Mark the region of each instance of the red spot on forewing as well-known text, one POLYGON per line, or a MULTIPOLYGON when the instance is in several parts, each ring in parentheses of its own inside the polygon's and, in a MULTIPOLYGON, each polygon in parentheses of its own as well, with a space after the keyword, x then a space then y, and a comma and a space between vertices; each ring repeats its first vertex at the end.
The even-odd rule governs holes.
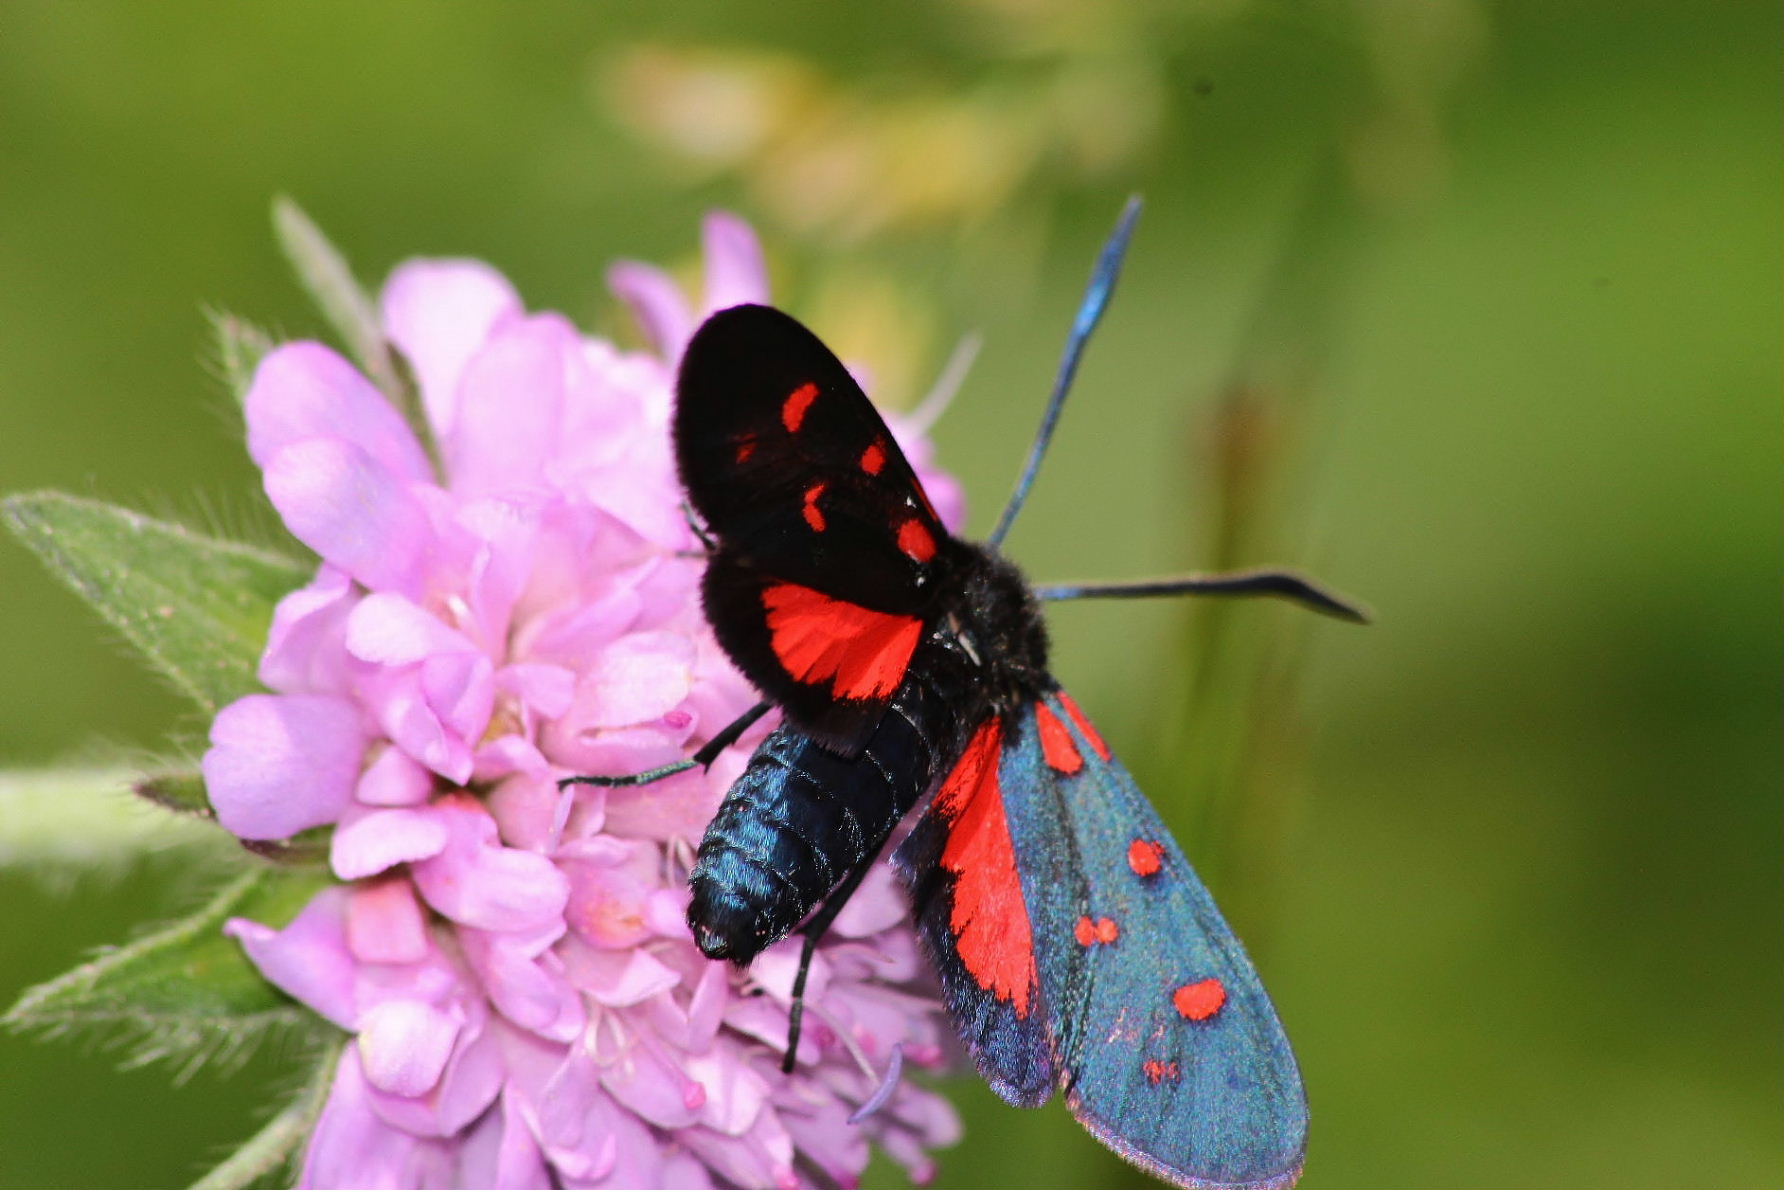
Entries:
POLYGON ((1209 978, 1179 987, 1173 994, 1173 1003, 1177 1011, 1188 1020, 1200 1022, 1210 1019, 1220 1011, 1227 999, 1227 993, 1221 981, 1215 978, 1209 978))
POLYGON ((1164 848, 1161 842, 1136 838, 1129 846, 1127 856, 1129 865, 1136 874, 1142 877, 1149 877, 1158 873, 1162 867, 1164 855, 1164 848))
POLYGON ((863 453, 860 459, 860 469, 870 476, 877 476, 883 469, 886 459, 885 449, 878 441, 869 445, 863 453))
POLYGON ((734 460, 738 464, 746 463, 756 451, 757 441, 753 435, 747 435, 737 440, 734 460))
POLYGON ((782 423, 790 434, 798 432, 810 407, 819 395, 819 388, 813 383, 808 382, 799 386, 785 399, 782 409, 782 423))
POLYGON ((1111 944, 1117 941, 1120 935, 1119 925, 1112 919, 1105 916, 1094 920, 1088 916, 1081 916, 1075 925, 1074 936, 1080 945, 1088 947, 1098 944, 1111 944))
POLYGON ((948 836, 939 862, 955 876, 950 924, 963 965, 981 987, 1012 1006, 1020 1019, 1029 1015, 1037 981, 1031 926, 1024 901, 998 777, 1002 740, 1001 723, 994 717, 976 731, 961 758, 937 792, 934 809, 948 821, 948 836))
POLYGON ((850 699, 886 698, 898 689, 922 633, 921 619, 874 611, 797 584, 776 583, 764 588, 763 599, 772 650, 791 677, 811 685, 829 681, 836 696, 850 699))
POLYGON ((936 552, 935 539, 926 526, 917 518, 906 519, 900 526, 897 535, 897 545, 900 550, 919 564, 925 564, 933 558, 936 552))
POLYGON ((1112 758, 1109 748, 1072 698, 1062 690, 1057 695, 1060 702, 1094 749, 1105 762, 1112 758))
POLYGON ((823 481, 814 484, 804 493, 803 514, 805 520, 814 532, 823 532, 826 528, 827 522, 823 512, 817 503, 827 486, 823 481))
POLYGON ((1036 707, 1036 720, 1044 758, 1049 766, 1057 772, 1064 774, 1075 774, 1083 768, 1083 759, 1071 737, 1070 731, 1045 703, 1038 703, 1036 707))

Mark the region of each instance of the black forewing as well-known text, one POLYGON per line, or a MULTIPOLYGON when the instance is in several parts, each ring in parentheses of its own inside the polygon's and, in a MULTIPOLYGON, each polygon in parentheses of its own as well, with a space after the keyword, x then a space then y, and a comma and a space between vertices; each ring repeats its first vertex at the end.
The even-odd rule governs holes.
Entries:
POLYGON ((681 477, 695 510, 726 550, 747 567, 877 611, 922 615, 931 605, 935 574, 931 560, 947 537, 914 474, 876 410, 839 360, 816 336, 793 318, 768 306, 744 305, 721 311, 707 320, 691 340, 680 368, 674 434, 681 477))
MULTIPOLYGON (((1003 792, 1034 933, 1041 983, 1069 1107, 1089 1130, 1116 1151, 1160 1177, 1187 1186, 1287 1186, 1298 1176, 1304 1154, 1307 1114, 1300 1074, 1278 1017, 1246 953, 1150 804, 1118 761, 1106 757, 1055 691, 1020 714, 1007 747, 1003 792), (1053 715, 1055 732, 1067 731, 1082 768, 1064 773, 1044 755, 1038 715, 1053 715), (1196 1020, 1179 1007, 1175 993, 1218 979, 1225 999, 1213 1013, 1196 1020), (1142 875, 1129 855, 1136 841, 1158 846, 1141 854, 1152 874, 1142 875), (1097 932, 1106 918, 1116 936, 1107 942, 1097 932)), ((1208 999, 1190 992, 1185 1003, 1193 1012, 1207 1011, 1208 999)))

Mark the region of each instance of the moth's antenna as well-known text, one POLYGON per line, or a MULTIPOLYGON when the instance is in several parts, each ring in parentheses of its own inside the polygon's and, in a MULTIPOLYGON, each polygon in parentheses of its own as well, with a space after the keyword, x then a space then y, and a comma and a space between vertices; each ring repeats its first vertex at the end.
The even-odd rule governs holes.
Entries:
POLYGON ((1021 476, 989 539, 989 544, 998 545, 1006 537, 1029 492, 1051 439, 1085 347, 1111 296, 1142 204, 1137 195, 1128 200, 1114 230, 1102 250, 1088 288, 1073 325, 1050 398, 1021 476))

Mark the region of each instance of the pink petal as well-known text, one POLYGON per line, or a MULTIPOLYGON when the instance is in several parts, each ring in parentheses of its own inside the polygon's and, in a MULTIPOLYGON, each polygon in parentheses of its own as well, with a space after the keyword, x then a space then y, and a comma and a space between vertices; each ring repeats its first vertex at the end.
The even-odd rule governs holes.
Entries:
POLYGON ((603 651, 581 678, 573 709, 566 714, 580 729, 618 727, 659 719, 686 699, 693 685, 694 648, 687 636, 666 632, 647 632, 624 636, 603 651))
POLYGON ((498 271, 480 261, 459 259, 410 261, 398 267, 386 283, 380 300, 389 336, 411 362, 420 382, 424 405, 437 436, 444 440, 454 428, 460 376, 466 363, 499 322, 522 311, 522 302, 510 283, 498 271))
POLYGON ((630 261, 613 264, 608 271, 608 283, 613 292, 630 307, 652 345, 665 360, 678 360, 695 328, 695 319, 679 287, 667 274, 652 266, 630 261))
POLYGON ((591 950, 574 952, 578 959, 575 975, 578 986, 598 1003, 616 1008, 634 1005, 679 985, 681 978, 678 973, 645 951, 599 951, 591 950))
POLYGON ((554 1041, 568 1042, 580 1035, 586 1025, 586 1015, 578 992, 566 978, 561 961, 549 953, 539 954, 535 948, 513 943, 511 936, 464 928, 458 933, 466 955, 498 1010, 512 1023, 554 1041))
MULTIPOLYGON (((566 910, 566 917, 571 927, 593 945, 610 949, 624 949, 638 945, 652 934, 646 920, 646 904, 658 883, 645 873, 633 868, 585 863, 568 863, 563 866, 570 879, 570 897, 566 910)), ((655 848, 649 848, 650 858, 654 859, 655 848)))
POLYGON ((578 335, 560 316, 536 316, 511 324, 492 337, 467 364, 460 383, 457 421, 445 444, 453 491, 468 497, 524 491, 538 487, 545 480, 545 463, 559 448, 569 374, 582 368, 578 335))
POLYGON ((349 811, 335 830, 331 843, 330 860, 333 871, 341 880, 356 880, 375 875, 401 863, 426 859, 438 854, 447 844, 447 830, 438 818, 420 809, 392 808, 349 811))
POLYGON ((561 918, 568 896, 568 881, 545 856, 501 846, 497 841, 497 826, 484 808, 468 797, 459 796, 443 800, 430 809, 448 828, 449 842, 441 854, 413 865, 414 880, 427 902, 451 920, 483 930, 516 931, 540 928, 561 918))
POLYGON ((421 565, 433 536, 424 505, 408 490, 407 482, 357 447, 336 439, 314 438, 280 448, 264 463, 266 492, 295 537, 369 588, 408 591, 419 587, 421 565))
POLYGON ((358 1190, 413 1190, 432 1183, 423 1181, 425 1173, 439 1162, 438 1147, 385 1123, 370 1108, 371 1089, 367 1084, 357 1055, 350 1046, 338 1063, 328 1099, 311 1136, 298 1182, 298 1190, 336 1190, 350 1186, 358 1190))
POLYGON ((459 1184, 468 1187, 486 1187, 490 1190, 552 1190, 556 1182, 546 1166, 543 1155, 528 1123, 520 1098, 511 1090, 505 1090, 496 1106, 474 1125, 463 1140, 460 1159, 459 1184))
POLYGON ((413 806, 425 803, 434 791, 434 778, 431 772, 398 749, 386 746, 379 749, 376 757, 364 770, 355 789, 355 799, 363 804, 377 806, 413 806))
POLYGON ((355 607, 347 625, 346 646, 353 656, 372 664, 394 666, 414 664, 437 654, 475 653, 477 648, 467 637, 409 599, 397 594, 371 594, 355 607))
POLYGON ((346 938, 349 949, 355 958, 365 963, 404 964, 419 963, 428 957, 430 941, 424 916, 410 881, 401 874, 375 880, 362 881, 351 887, 346 920, 346 938))
POLYGON ((201 761, 206 785, 220 822, 233 833, 246 839, 279 839, 337 820, 349 805, 367 743, 358 708, 343 699, 319 695, 250 695, 222 709, 210 727, 211 747, 201 761))
POLYGON ((894 885, 891 865, 883 862, 872 869, 859 888, 837 915, 832 926, 834 933, 843 938, 863 938, 892 928, 908 918, 910 911, 904 896, 894 885))
POLYGON ((425 1094, 438 1084, 459 1032, 459 1024, 450 1015, 430 1005, 412 1000, 389 1000, 370 1009, 361 1017, 357 1047, 367 1080, 373 1087, 395 1095, 414 1097, 425 1094))
POLYGON ((703 230, 706 281, 704 310, 707 315, 739 304, 752 303, 761 304, 769 301, 769 289, 766 265, 759 239, 746 221, 729 212, 714 211, 704 219, 703 230))
POLYGON ((529 710, 544 718, 554 719, 568 711, 574 697, 577 679, 574 671, 562 666, 536 663, 530 664, 523 663, 503 667, 495 673, 498 688, 519 698, 529 710))
POLYGON ((505 1075, 500 1046, 487 1031, 468 1039, 469 1029, 460 1031, 460 1038, 435 1088, 419 1096, 408 1096, 380 1090, 369 1084, 367 1098, 374 1111, 386 1121, 418 1136, 453 1137, 483 1113, 501 1091, 505 1075))
POLYGON ((285 693, 347 693, 350 680, 349 665, 343 642, 346 618, 358 596, 347 573, 325 562, 311 583, 283 597, 277 605, 258 672, 261 681, 270 688, 285 693))
POLYGON ((316 342, 298 342, 279 346, 262 360, 244 404, 250 456, 264 468, 282 449, 305 440, 327 438, 353 445, 394 475, 406 481, 431 481, 431 466, 408 424, 377 389, 340 355, 316 342))
POLYGON ((764 1079, 732 1053, 714 1051, 704 1055, 689 1055, 683 1060, 687 1073, 701 1084, 707 1094, 700 1113, 701 1122, 717 1131, 740 1136, 755 1124, 769 1098, 769 1088, 764 1079))
POLYGON ((358 1011, 355 996, 355 965, 346 943, 346 890, 334 886, 318 893, 290 924, 280 931, 246 919, 232 918, 224 928, 225 934, 238 940, 251 961, 269 981, 340 1027, 352 1029, 357 1023, 358 1011))

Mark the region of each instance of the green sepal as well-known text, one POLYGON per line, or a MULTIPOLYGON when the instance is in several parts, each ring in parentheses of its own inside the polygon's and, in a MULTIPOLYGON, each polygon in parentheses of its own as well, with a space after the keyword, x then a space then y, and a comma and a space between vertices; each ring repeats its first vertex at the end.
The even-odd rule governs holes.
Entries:
POLYGON ((327 862, 335 829, 332 824, 309 829, 284 839, 264 840, 236 839, 240 846, 255 855, 280 865, 321 865, 327 862))
POLYGON ((129 782, 129 789, 139 797, 155 805, 178 814, 214 820, 215 816, 201 772, 190 768, 167 768, 140 775, 129 782))
POLYGON ((306 213, 288 197, 275 199, 273 215, 276 235, 304 288, 365 373, 405 417, 438 474, 444 474, 438 444, 421 403, 419 385, 411 363, 384 334, 376 304, 356 280, 343 254, 332 244, 306 213))
POLYGON ((176 524, 159 521, 113 505, 54 492, 17 494, 0 501, 0 517, 55 575, 89 603, 208 714, 261 687, 255 674, 277 600, 311 579, 311 568, 271 551, 208 537, 176 524))
POLYGON ((291 199, 281 196, 274 201, 273 216, 276 237, 302 284, 354 359, 381 390, 394 398, 402 394, 401 383, 389 343, 383 333, 376 306, 354 276, 343 254, 333 245, 309 216, 291 199))
POLYGON ((321 1019, 268 982, 249 960, 238 942, 221 932, 228 918, 243 917, 282 928, 330 881, 326 872, 258 867, 234 879, 197 913, 98 957, 25 992, 0 1022, 11 1029, 59 1032, 93 1029, 123 1035, 132 1045, 135 1063, 173 1058, 189 1070, 214 1057, 227 1057, 276 1028, 322 1033, 321 1019))
POLYGON ((219 311, 210 311, 208 315, 213 331, 213 367, 239 405, 244 404, 260 362, 278 345, 277 339, 268 331, 235 315, 219 311))
POLYGON ((297 1095, 251 1138, 191 1186, 190 1190, 240 1190, 259 1185, 288 1185, 295 1182, 303 1144, 311 1134, 325 1104, 339 1060, 342 1044, 337 1041, 320 1047, 311 1075, 297 1095))

